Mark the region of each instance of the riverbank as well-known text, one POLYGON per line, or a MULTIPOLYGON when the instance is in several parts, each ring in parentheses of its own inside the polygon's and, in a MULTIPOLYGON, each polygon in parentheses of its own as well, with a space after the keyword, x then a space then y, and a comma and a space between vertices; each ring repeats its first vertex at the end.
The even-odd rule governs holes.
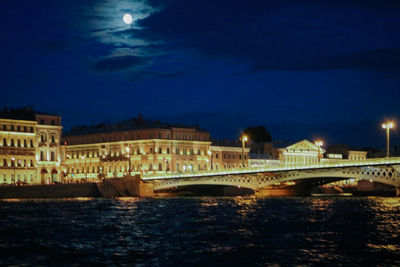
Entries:
POLYGON ((15 198, 69 198, 86 197, 97 198, 102 197, 106 198, 132 196, 130 197, 147 196, 153 196, 152 185, 150 184, 143 184, 140 180, 140 176, 131 176, 133 177, 115 178, 111 178, 99 183, 87 183, 65 184, 38 185, 16 186, 4 186, 0 187, 0 199, 15 198))

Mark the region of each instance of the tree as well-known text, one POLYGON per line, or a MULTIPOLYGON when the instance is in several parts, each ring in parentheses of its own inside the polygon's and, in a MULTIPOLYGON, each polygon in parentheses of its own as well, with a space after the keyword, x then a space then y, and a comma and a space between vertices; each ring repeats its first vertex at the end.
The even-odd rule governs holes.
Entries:
POLYGON ((248 135, 249 139, 253 142, 256 143, 264 143, 271 142, 272 140, 271 136, 267 129, 263 126, 258 126, 254 127, 250 126, 244 130, 244 134, 248 135))

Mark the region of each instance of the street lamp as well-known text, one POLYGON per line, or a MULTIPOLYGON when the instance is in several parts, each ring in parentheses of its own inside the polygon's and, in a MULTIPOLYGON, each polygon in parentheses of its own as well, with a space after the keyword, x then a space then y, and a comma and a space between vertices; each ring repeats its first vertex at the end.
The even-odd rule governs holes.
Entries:
POLYGON ((319 140, 317 141, 315 141, 315 145, 319 146, 318 147, 318 161, 320 162, 321 157, 320 154, 320 149, 323 145, 323 141, 319 140))
POLYGON ((390 153, 389 149, 390 151, 389 141, 390 129, 394 128, 394 122, 390 121, 386 121, 388 122, 382 124, 382 128, 385 129, 386 129, 387 137, 387 157, 390 157, 390 153))
POLYGON ((249 141, 248 140, 248 137, 246 135, 242 135, 242 167, 246 166, 244 164, 244 154, 245 142, 249 141))

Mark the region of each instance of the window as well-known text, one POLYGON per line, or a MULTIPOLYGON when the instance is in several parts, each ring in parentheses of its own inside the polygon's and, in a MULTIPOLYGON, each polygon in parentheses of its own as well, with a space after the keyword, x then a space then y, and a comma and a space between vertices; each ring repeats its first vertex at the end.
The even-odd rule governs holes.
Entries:
POLYGON ((190 149, 190 155, 193 155, 194 154, 194 150, 192 149, 190 149))
POLYGON ((198 155, 201 155, 201 151, 199 149, 198 151, 198 155))
POLYGON ((153 152, 153 148, 150 148, 150 152, 148 153, 152 154, 153 152))
POLYGON ((138 147, 137 149, 137 153, 139 156, 140 152, 140 149, 138 147))
POLYGON ((176 154, 180 154, 180 149, 178 148, 176 148, 176 154))
POLYGON ((45 142, 45 138, 44 135, 41 135, 41 142, 45 142))
POLYGON ((163 164, 159 163, 159 171, 162 171, 162 165, 163 164))
POLYGON ((24 126, 24 132, 27 132, 27 128, 28 127, 24 126))
POLYGON ((55 161, 55 153, 53 150, 51 153, 51 161, 55 161))
POLYGON ((3 138, 3 146, 7 146, 7 143, 6 138, 3 138))
POLYGON ((11 131, 14 131, 14 125, 11 125, 11 131))
POLYGON ((20 126, 17 126, 17 131, 20 132, 20 128, 21 130, 20 126))
POLYGON ((11 139, 11 146, 14 146, 14 139, 11 139))
POLYGON ((42 151, 40 151, 40 160, 43 161, 44 161, 44 152, 42 151))
POLYGON ((167 148, 167 154, 170 154, 170 148, 167 148))
POLYGON ((7 130, 7 126, 5 125, 3 125, 3 131, 6 131, 7 130))
POLYGON ((187 151, 185 147, 183 150, 183 154, 186 155, 187 155, 187 151))
POLYGON ((162 154, 162 149, 163 148, 159 147, 159 154, 162 154))
POLYGON ((53 120, 51 120, 51 125, 55 125, 55 121, 53 120))
POLYGON ((30 160, 30 167, 33 167, 33 160, 30 160))
POLYGON ((30 132, 32 132, 33 134, 34 130, 33 127, 30 127, 30 132))
POLYGON ((3 166, 8 166, 7 161, 8 160, 4 158, 3 161, 3 166))
POLYGON ((24 141, 24 147, 27 147, 27 143, 25 138, 24 141))
POLYGON ((20 147, 21 145, 21 143, 19 139, 17 141, 17 146, 20 147))
POLYGON ((55 140, 55 136, 53 134, 51 137, 51 142, 53 142, 54 144, 55 140))
POLYGON ((162 134, 160 133, 158 133, 158 138, 161 139, 162 139, 162 134))

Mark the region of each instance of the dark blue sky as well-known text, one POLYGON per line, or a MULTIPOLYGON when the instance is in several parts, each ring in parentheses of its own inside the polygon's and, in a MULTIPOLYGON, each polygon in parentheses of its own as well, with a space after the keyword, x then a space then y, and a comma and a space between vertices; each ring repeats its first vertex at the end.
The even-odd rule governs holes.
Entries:
MULTIPOLYGON (((67 128, 73 125, 109 121, 116 121, 141 114, 146 118, 200 125, 218 138, 233 137, 248 125, 266 125, 274 139, 295 140, 320 137, 328 143, 346 143, 362 146, 372 145, 384 148, 386 135, 379 125, 387 118, 394 118, 400 125, 400 1, 379 1, 357 0, 335 1, 251 1, 247 0, 201 1, 178 0, 174 1, 22 1, 2 1, 0 21, 1 36, 0 73, 1 105, 16 107, 29 104, 42 111, 57 113, 63 116, 63 124, 67 128), (124 24, 122 18, 125 13, 131 13, 135 22, 130 25, 124 24)), ((393 143, 400 144, 400 131, 393 131, 393 143)))

